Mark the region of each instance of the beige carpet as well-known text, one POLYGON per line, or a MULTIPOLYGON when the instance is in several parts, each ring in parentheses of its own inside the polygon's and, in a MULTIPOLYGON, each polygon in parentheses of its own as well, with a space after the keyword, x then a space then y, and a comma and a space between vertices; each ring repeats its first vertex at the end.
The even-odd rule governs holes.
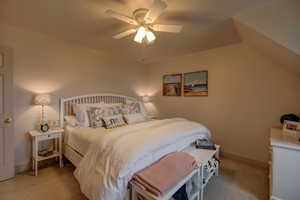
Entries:
POLYGON ((205 192, 205 200, 265 200, 269 199, 268 196, 269 186, 268 177, 268 173, 266 170, 245 164, 239 163, 239 162, 227 159, 223 159, 221 163, 221 171, 220 175, 212 180, 208 185, 205 192))
MULTIPOLYGON (((47 167, 39 171, 39 176, 37 177, 32 176, 32 173, 26 173, 18 175, 13 179, 0 183, 0 199, 3 200, 66 200, 87 200, 80 191, 79 186, 72 174, 74 168, 70 165, 68 165, 61 169, 56 166, 47 167)), ((227 159, 222 159, 220 176, 215 178, 208 185, 205 192, 205 200, 268 200, 268 185, 267 172, 259 168, 243 164, 227 159)))

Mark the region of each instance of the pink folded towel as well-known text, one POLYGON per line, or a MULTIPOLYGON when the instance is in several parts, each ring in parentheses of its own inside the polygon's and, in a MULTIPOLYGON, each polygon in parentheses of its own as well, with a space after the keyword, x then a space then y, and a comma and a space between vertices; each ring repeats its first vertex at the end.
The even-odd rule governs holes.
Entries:
POLYGON ((147 190, 157 196, 159 196, 163 194, 173 187, 186 176, 192 172, 196 166, 196 162, 194 158, 190 155, 186 153, 182 152, 177 152, 168 155, 152 165, 135 174, 133 177, 133 182, 139 187, 147 190))

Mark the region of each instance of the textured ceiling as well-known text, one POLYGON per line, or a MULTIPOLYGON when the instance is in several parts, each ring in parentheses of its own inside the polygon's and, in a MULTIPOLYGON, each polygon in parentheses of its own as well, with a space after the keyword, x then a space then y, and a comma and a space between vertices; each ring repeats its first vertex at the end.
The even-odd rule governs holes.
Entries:
POLYGON ((146 61, 157 57, 180 55, 194 51, 198 51, 212 48, 236 41, 238 38, 231 21, 228 19, 244 11, 271 1, 272 0, 169 0, 167 9, 156 22, 163 24, 181 24, 185 26, 181 34, 160 33, 156 33, 157 39, 155 43, 149 46, 145 47, 133 42, 133 36, 119 40, 112 39, 111 36, 128 29, 133 26, 111 18, 105 15, 104 11, 109 8, 127 15, 131 16, 133 11, 138 8, 147 8, 152 4, 152 0, 48 0, 44 1, 38 0, 0 0, 0 23, 4 23, 22 27, 34 31, 42 33, 61 39, 79 43, 85 46, 114 53, 118 56, 125 56, 134 59, 146 61))

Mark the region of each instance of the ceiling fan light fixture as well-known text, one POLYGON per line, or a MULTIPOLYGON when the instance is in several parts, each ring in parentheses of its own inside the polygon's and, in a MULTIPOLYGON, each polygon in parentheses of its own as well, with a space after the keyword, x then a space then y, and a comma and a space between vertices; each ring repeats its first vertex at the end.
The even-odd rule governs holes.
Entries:
POLYGON ((138 30, 136 35, 135 36, 134 41, 138 43, 142 43, 143 40, 146 35, 146 30, 142 25, 138 30))
POLYGON ((122 21, 136 26, 137 27, 125 31, 113 36, 114 39, 121 39, 130 35, 135 34, 134 39, 135 42, 142 44, 144 43, 147 44, 153 43, 156 39, 154 32, 178 33, 182 30, 182 25, 172 25, 156 24, 155 22, 160 15, 166 10, 167 6, 167 0, 152 0, 153 2, 149 9, 145 8, 138 8, 133 11, 132 17, 123 14, 109 9, 104 12, 111 17, 122 21))
POLYGON ((153 32, 149 31, 146 33, 146 37, 148 41, 148 43, 149 43, 153 42, 156 38, 153 32))

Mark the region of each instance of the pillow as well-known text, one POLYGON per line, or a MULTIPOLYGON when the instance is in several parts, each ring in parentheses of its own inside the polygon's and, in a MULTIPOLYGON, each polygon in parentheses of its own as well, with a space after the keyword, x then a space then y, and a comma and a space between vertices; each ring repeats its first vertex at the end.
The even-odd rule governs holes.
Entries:
POLYGON ((119 103, 113 104, 106 104, 103 102, 102 102, 98 104, 73 104, 73 109, 78 121, 79 121, 81 127, 89 127, 90 125, 88 113, 88 110, 92 107, 106 107, 115 106, 119 106, 123 105, 119 103))
POLYGON ((80 126, 85 127, 89 127, 89 120, 87 112, 88 109, 93 106, 101 106, 105 104, 103 103, 99 103, 101 104, 73 104, 73 109, 77 119, 80 124, 80 126))
POLYGON ((132 114, 124 115, 124 117, 125 121, 129 124, 137 123, 147 121, 148 119, 141 113, 134 113, 136 114, 132 114))
POLYGON ((123 116, 120 114, 116 115, 115 115, 107 117, 103 117, 103 120, 107 129, 117 128, 118 127, 122 126, 126 124, 124 120, 123 121, 123 116))
POLYGON ((80 126, 80 124, 76 117, 74 116, 65 116, 64 119, 66 123, 65 124, 72 127, 76 127, 80 126))
POLYGON ((125 104, 122 105, 122 114, 125 115, 139 113, 141 113, 141 108, 139 102, 135 101, 137 102, 129 102, 125 104))
POLYGON ((88 111, 89 120, 91 128, 92 127, 101 127, 104 125, 102 120, 103 120, 104 117, 108 117, 116 115, 121 114, 121 105, 119 104, 112 104, 110 105, 109 104, 99 107, 91 107, 88 111))
POLYGON ((146 119, 147 120, 149 120, 149 116, 144 103, 140 101, 139 104, 140 104, 140 108, 141 112, 144 116, 146 119))

